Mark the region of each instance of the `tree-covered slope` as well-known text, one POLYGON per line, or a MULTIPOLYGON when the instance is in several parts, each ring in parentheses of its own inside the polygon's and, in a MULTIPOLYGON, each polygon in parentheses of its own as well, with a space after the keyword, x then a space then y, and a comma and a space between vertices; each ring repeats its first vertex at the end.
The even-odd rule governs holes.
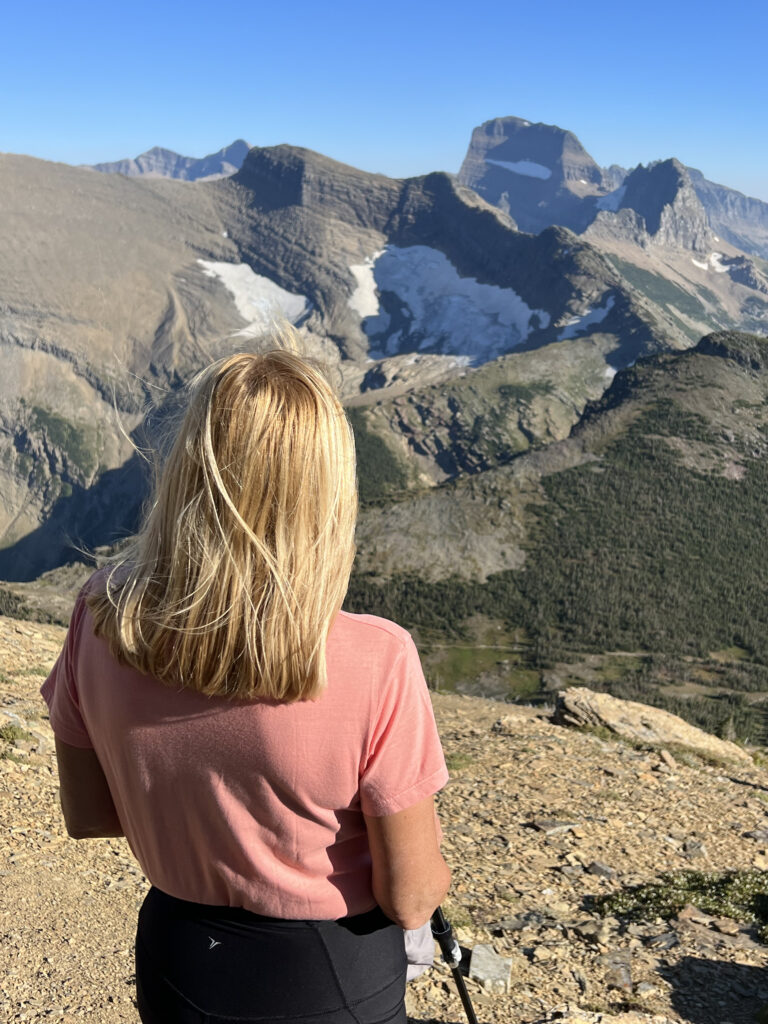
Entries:
MULTIPOLYGON (((763 735, 759 715, 745 703, 768 690, 768 551, 765 541, 768 467, 768 338, 725 333, 707 337, 689 352, 651 357, 620 373, 602 400, 589 406, 568 440, 528 454, 471 481, 455 481, 428 497, 434 505, 441 497, 456 519, 482 529, 483 515, 497 515, 499 502, 516 525, 517 563, 479 572, 460 558, 438 578, 433 569, 441 560, 425 545, 422 564, 415 561, 412 543, 398 573, 357 574, 350 589, 349 606, 380 610, 420 630, 430 642, 471 643, 477 615, 500 623, 526 640, 510 664, 539 670, 543 684, 576 679, 670 706, 703 723, 763 735)), ((375 543, 378 552, 393 548, 385 514, 377 509, 380 534, 375 543)), ((467 538, 449 535, 434 536, 434 549, 466 546, 467 538)), ((389 510, 392 523, 403 522, 408 502, 389 510)), ((373 567, 363 547, 360 568, 373 567)))

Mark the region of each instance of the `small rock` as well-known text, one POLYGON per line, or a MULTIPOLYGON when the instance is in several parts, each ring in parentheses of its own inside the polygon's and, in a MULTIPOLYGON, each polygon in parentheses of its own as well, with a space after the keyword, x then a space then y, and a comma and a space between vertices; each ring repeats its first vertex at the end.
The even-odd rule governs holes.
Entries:
POLYGON ((734 920, 727 918, 716 918, 712 920, 712 926, 720 933, 728 935, 736 935, 741 931, 739 924, 734 920))
POLYGON ((615 869, 599 861, 593 861, 588 866, 586 870, 593 875, 609 879, 615 877, 616 873, 615 869))
POLYGON ((683 851, 686 857, 692 858, 690 859, 705 857, 706 855, 706 848, 703 842, 699 840, 687 839, 683 845, 683 851))
POLYGON ((649 937, 646 943, 649 947, 657 949, 669 949, 678 945, 680 941, 675 931, 669 931, 658 935, 649 937))
POLYGON ((610 935, 610 930, 608 926, 605 922, 601 922, 587 921, 575 926, 573 930, 580 937, 586 941, 596 945, 604 945, 607 941, 610 935))
POLYGON ((605 981, 607 988, 627 992, 631 992, 633 988, 631 973, 629 967, 624 964, 617 964, 606 972, 605 981))
POLYGON ((500 920, 490 925, 490 929, 493 934, 502 934, 506 932, 510 932, 522 930, 526 926, 524 918, 520 917, 509 917, 500 920))
POLYGON ((577 826, 577 823, 571 822, 558 821, 553 819, 534 819, 531 823, 537 830, 543 832, 545 835, 550 836, 567 833, 577 826))
POLYGON ((760 842, 768 842, 768 829, 756 829, 745 833, 744 834, 745 837, 754 839, 760 842))
POLYGON ((581 970, 577 968, 572 968, 571 971, 572 976, 578 985, 582 994, 585 995, 589 992, 589 984, 587 978, 581 970))
POLYGON ((677 916, 680 921, 689 921, 695 924, 709 926, 713 920, 712 916, 703 912, 693 904, 687 904, 682 909, 677 916))
POLYGON ((552 959, 552 951, 546 946, 540 945, 533 948, 532 959, 533 961, 538 963, 547 961, 552 959))
POLYGON ((659 988, 650 982, 644 981, 638 984, 635 988, 635 994, 642 999, 646 999, 658 994, 660 992, 659 988))
POLYGON ((483 989, 489 992, 499 994, 508 994, 510 986, 512 960, 498 955, 490 944, 477 944, 472 951, 469 976, 480 984, 483 989))
POLYGON ((675 759, 669 751, 665 749, 660 749, 659 754, 661 759, 670 769, 674 769, 678 767, 678 765, 675 759))

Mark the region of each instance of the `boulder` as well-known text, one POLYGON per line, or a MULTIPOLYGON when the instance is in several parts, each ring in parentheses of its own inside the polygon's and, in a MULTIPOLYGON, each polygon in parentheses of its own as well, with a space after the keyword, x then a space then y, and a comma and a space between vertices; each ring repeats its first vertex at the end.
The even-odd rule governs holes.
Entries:
POLYGON ((602 726, 627 739, 655 746, 675 745, 689 748, 701 756, 723 761, 751 761, 749 754, 733 743, 713 736, 689 724, 676 715, 641 703, 619 699, 608 694, 595 692, 585 688, 569 688, 558 695, 552 719, 556 724, 580 727, 589 726, 602 726))

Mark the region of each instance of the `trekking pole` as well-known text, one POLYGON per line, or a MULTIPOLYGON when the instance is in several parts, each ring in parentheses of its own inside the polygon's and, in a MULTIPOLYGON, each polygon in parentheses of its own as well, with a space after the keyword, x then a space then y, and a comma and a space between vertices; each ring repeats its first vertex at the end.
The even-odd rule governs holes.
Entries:
POLYGON ((458 941, 454 937, 450 924, 445 917, 441 907, 437 907, 432 916, 430 924, 433 937, 439 944, 443 959, 450 968, 469 1024, 478 1024, 463 977, 460 970, 461 952, 458 941))

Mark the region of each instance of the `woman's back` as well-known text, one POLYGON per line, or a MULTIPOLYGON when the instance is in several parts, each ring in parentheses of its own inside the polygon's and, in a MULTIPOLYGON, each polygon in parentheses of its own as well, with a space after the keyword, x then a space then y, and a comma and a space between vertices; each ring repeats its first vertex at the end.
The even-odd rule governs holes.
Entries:
POLYGON ((82 595, 75 610, 66 646, 43 695, 53 700, 50 718, 58 736, 74 746, 94 744, 126 835, 146 875, 163 891, 178 898, 214 905, 243 907, 260 914, 283 918, 334 919, 373 908, 368 838, 363 815, 391 815, 438 791, 448 778, 417 653, 407 632, 380 618, 339 613, 328 638, 326 652, 328 684, 319 700, 285 703, 269 700, 236 701, 168 687, 113 658, 105 641, 94 635, 88 607, 82 595))

